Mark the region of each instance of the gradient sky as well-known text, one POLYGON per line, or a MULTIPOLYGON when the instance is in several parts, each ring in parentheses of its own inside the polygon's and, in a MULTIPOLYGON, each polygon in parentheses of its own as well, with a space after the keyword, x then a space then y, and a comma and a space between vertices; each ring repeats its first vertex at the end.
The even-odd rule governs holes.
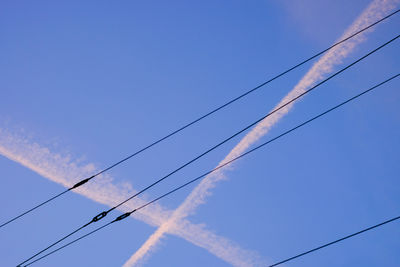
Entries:
MULTIPOLYGON (((332 44, 371 1, 349 1, 285 0, 281 1, 152 1, 111 3, 104 1, 70 1, 57 4, 51 1, 3 1, 0 11, 1 56, 0 67, 0 129, 81 164, 92 163, 99 169, 103 168, 215 107, 332 44)), ((400 146, 399 78, 365 97, 284 138, 241 161, 228 175, 229 179, 216 187, 207 202, 189 220, 194 223, 205 223, 205 228, 238 244, 241 248, 255 252, 269 264, 397 215, 399 211, 400 191, 398 153, 400 146)), ((266 113, 291 90, 312 65, 308 64, 246 98, 110 172, 116 183, 129 183, 136 189, 140 189, 266 113)), ((0 266, 14 266, 48 244, 79 226, 107 207, 77 194, 70 194, 0 230, 0 266)), ((399 72, 399 45, 397 41, 307 96, 265 137, 264 141, 399 72)), ((121 266, 156 229, 136 219, 128 219, 32 266, 121 266)), ((287 264, 293 266, 399 266, 400 231, 398 222, 287 264)), ((65 188, 4 157, 0 157, 1 188, 0 197, 2 205, 1 222, 65 188)), ((226 262, 179 237, 169 235, 146 262, 144 266, 229 266, 226 262)), ((145 196, 150 199, 214 167, 239 142, 238 138, 148 192, 145 196)), ((397 34, 400 19, 398 15, 378 27, 343 63, 349 63, 397 34)), ((161 205, 171 210, 177 207, 191 191, 191 187, 161 201, 161 205)), ((122 214, 116 211, 110 218, 122 214)))

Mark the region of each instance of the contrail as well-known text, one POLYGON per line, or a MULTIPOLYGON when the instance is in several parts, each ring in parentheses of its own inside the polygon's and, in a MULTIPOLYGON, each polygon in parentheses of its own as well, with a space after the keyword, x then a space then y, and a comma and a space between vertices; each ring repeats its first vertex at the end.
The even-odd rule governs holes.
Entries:
MULTIPOLYGON (((152 251, 165 233, 169 232, 178 226, 182 227, 181 220, 193 213, 198 206, 204 203, 207 196, 211 194, 211 189, 216 186, 217 182, 221 181, 225 179, 224 172, 229 168, 224 168, 204 178, 185 200, 174 212, 167 222, 163 223, 135 253, 131 257, 124 265, 124 267, 129 267, 144 261, 145 255, 152 251)), ((274 109, 281 106, 302 93, 308 88, 320 81, 330 73, 336 65, 341 64, 344 58, 353 51, 356 46, 365 40, 366 33, 362 33, 356 37, 327 52, 320 60, 315 63, 312 67, 293 89, 286 95, 274 109)), ((242 153, 261 138, 285 115, 292 109, 293 103, 283 108, 261 122, 238 143, 218 166, 228 161, 242 153)), ((394 9, 400 0, 375 0, 368 6, 338 40, 341 40, 381 18, 394 9)), ((236 265, 239 266, 250 266, 248 265, 236 265)))
MULTIPOLYGON (((50 180, 60 184, 67 188, 76 183, 79 179, 95 172, 95 166, 92 164, 83 164, 78 161, 73 161, 70 156, 61 155, 53 152, 49 149, 9 131, 0 128, 0 154, 11 160, 16 162, 28 168, 42 176, 50 180)), ((203 224, 193 224, 186 220, 183 220, 172 229, 169 233, 176 235, 196 245, 205 249, 219 258, 233 265, 248 265, 261 260, 257 253, 243 249, 237 244, 206 229, 203 224)), ((78 188, 75 192, 99 203, 112 207, 132 194, 134 190, 130 184, 122 184, 116 185, 112 183, 112 178, 108 175, 104 175, 81 188, 78 188)), ((156 204, 140 211, 133 217, 155 227, 161 226, 171 216, 172 212, 156 204)), ((136 198, 120 208, 123 213, 147 202, 145 199, 136 198)))

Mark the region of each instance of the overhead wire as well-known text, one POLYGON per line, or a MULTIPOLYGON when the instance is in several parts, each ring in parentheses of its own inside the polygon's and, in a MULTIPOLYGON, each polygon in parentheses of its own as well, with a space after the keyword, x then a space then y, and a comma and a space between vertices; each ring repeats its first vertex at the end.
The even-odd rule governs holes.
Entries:
POLYGON ((30 260, 64 240, 71 235, 95 222, 99 221, 108 215, 108 213, 119 207, 162 181, 166 179, 172 175, 215 149, 257 124, 261 121, 275 113, 305 95, 309 93, 320 86, 341 73, 353 66, 364 59, 378 51, 399 38, 400 35, 398 35, 359 58, 340 70, 331 75, 297 96, 267 114, 224 140, 191 160, 182 165, 178 168, 149 185, 113 207, 107 210, 100 213, 94 217, 87 223, 83 226, 79 227, 78 229, 56 241, 47 247, 41 250, 30 257, 21 263, 22 264, 30 260))
POLYGON ((359 231, 343 237, 325 244, 315 248, 309 250, 299 254, 286 259, 276 263, 268 266, 269 267, 274 267, 293 260, 311 253, 322 249, 345 240, 361 234, 374 229, 382 226, 400 219, 400 216, 398 216, 390 219, 377 224, 359 231))
MULTIPOLYGON (((392 222, 399 220, 400 216, 397 216, 367 228, 361 230, 330 242, 296 255, 285 259, 279 262, 266 266, 269 267, 274 267, 293 260, 299 258, 327 247, 346 240, 353 237, 380 227, 392 222)), ((25 267, 33 264, 70 245, 104 228, 115 222, 112 221, 74 240, 66 244, 61 247, 56 249, 49 253, 23 266, 25 267)))
MULTIPOLYGON (((129 212, 124 213, 113 220, 102 226, 97 228, 90 232, 46 254, 30 262, 23 266, 28 266, 39 261, 64 248, 71 245, 88 236, 116 222, 118 222, 128 217, 133 213, 138 211, 187 186, 228 165, 271 143, 296 130, 331 112, 364 95, 391 81, 400 76, 400 72, 368 89, 352 97, 317 115, 271 139, 247 151, 217 167, 201 175, 166 193, 140 206, 129 212)), ((347 239, 394 221, 400 219, 400 216, 399 216, 378 224, 364 229, 357 232, 341 238, 323 245, 291 257, 269 266, 268 267, 276 266, 303 256, 347 239)), ((16 266, 21 267, 23 263, 16 266)))
POLYGON ((400 9, 395 11, 360 30, 350 35, 342 40, 337 42, 325 49, 310 57, 290 68, 273 77, 257 86, 234 98, 218 107, 214 109, 194 120, 175 130, 163 137, 159 139, 128 156, 89 177, 84 179, 58 194, 43 202, 18 215, 0 225, 0 229, 1 228, 33 211, 42 206, 60 197, 66 193, 75 189, 85 184, 94 178, 104 173, 128 160, 152 147, 187 128, 211 115, 233 103, 255 91, 290 72, 317 57, 325 53, 335 47, 378 24, 396 14, 400 11, 400 9))

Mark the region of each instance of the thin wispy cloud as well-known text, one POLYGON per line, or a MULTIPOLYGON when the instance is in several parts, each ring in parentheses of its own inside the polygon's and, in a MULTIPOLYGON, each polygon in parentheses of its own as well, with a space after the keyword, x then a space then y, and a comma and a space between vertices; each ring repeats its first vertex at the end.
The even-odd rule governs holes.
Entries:
MULTIPOLYGON (((197 207, 205 202, 206 198, 211 194, 211 189, 216 186, 218 182, 226 179, 225 174, 227 170, 232 168, 231 164, 229 168, 224 168, 207 176, 200 183, 174 212, 167 222, 163 223, 135 253, 128 260, 123 267, 130 267, 142 262, 149 253, 154 250, 162 237, 167 233, 179 226, 182 230, 182 225, 181 221, 194 212, 197 207)), ((318 61, 314 65, 298 83, 279 103, 274 109, 284 104, 303 93, 310 87, 314 85, 323 79, 338 65, 362 42, 366 40, 367 31, 338 46, 328 52, 318 61)), ((246 151, 252 145, 266 135, 273 126, 292 109, 294 102, 281 109, 261 122, 256 126, 238 143, 218 166, 236 157, 246 151)), ((374 0, 361 14, 338 40, 341 40, 385 16, 399 4, 400 0, 374 0)), ((239 266, 255 266, 253 265, 236 265, 239 266)))
MULTIPOLYGON (((70 156, 54 153, 50 149, 23 137, 0 128, 0 154, 7 158, 20 164, 26 167, 40 175, 67 188, 69 188, 84 177, 88 177, 96 172, 96 167, 92 164, 83 164, 75 160, 70 156)), ((217 235, 206 229, 205 225, 201 224, 193 224, 187 220, 183 220, 168 232, 182 238, 196 245, 205 249, 219 258, 233 265, 247 265, 251 264, 259 259, 257 253, 243 249, 233 241, 217 235)), ((96 202, 112 207, 121 202, 136 192, 130 184, 114 184, 110 175, 102 175, 84 186, 74 191, 96 202)), ((171 216, 172 212, 155 203, 137 212, 133 217, 155 227, 161 226, 171 216)), ((123 212, 131 210, 147 202, 145 199, 135 198, 119 209, 123 212)))

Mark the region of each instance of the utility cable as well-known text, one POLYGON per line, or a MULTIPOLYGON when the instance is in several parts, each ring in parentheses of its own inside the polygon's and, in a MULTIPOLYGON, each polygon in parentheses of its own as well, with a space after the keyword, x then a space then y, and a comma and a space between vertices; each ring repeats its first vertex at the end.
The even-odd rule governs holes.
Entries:
MULTIPOLYGON (((274 110, 242 129, 206 151, 189 161, 179 167, 153 183, 136 193, 130 197, 111 208, 98 214, 90 221, 83 226, 79 227, 78 230, 75 230, 71 233, 75 233, 91 224, 100 220, 107 216, 109 212, 110 212, 122 205, 166 179, 177 172, 214 150, 223 144, 227 142, 260 122, 303 96, 309 93, 318 87, 366 58, 384 47, 394 41, 400 37, 398 34, 397 36, 386 42, 358 59, 325 79, 315 85, 274 110)), ((43 249, 24 261, 20 265, 28 261, 42 253, 60 242, 70 236, 72 234, 68 234, 50 245, 47 248, 43 249)))
MULTIPOLYGON (((333 111, 358 98, 394 79, 400 76, 400 73, 399 73, 372 87, 356 95, 337 105, 302 123, 267 141, 242 154, 207 172, 172 190, 154 199, 131 211, 121 215, 112 221, 58 248, 25 265, 23 266, 28 266, 60 250, 102 229, 114 223, 122 220, 128 217, 133 213, 140 210, 157 201, 205 177, 211 173, 216 171, 251 153, 302 127, 323 116, 333 111)), ((365 229, 347 236, 321 246, 297 255, 269 266, 269 267, 276 266, 302 256, 352 237, 373 229, 396 220, 400 218, 400 216, 365 229)), ((21 267, 23 263, 21 263, 16 267, 21 267)))
POLYGON ((393 222, 399 219, 400 219, 400 216, 396 216, 398 217, 395 217, 372 226, 361 230, 352 234, 345 236, 336 240, 325 244, 297 255, 286 259, 276 263, 268 266, 269 267, 274 267, 293 260, 297 258, 301 257, 316 251, 332 245, 340 242, 358 235, 382 226, 391 222, 393 222))
POLYGON ((325 53, 335 47, 341 44, 376 25, 394 15, 398 13, 400 9, 390 13, 390 14, 360 30, 314 55, 281 73, 266 81, 246 92, 236 97, 222 105, 203 115, 189 123, 146 146, 141 149, 117 162, 102 170, 88 178, 82 180, 74 185, 68 189, 32 208, 2 224, 0 228, 31 212, 36 209, 68 192, 77 188, 103 173, 104 173, 122 163, 152 147, 187 128, 211 115, 233 103, 255 91, 275 80, 297 68, 317 57, 325 53))
POLYGON ((27 214, 40 207, 53 200, 70 191, 70 189, 67 189, 57 195, 56 195, 49 199, 30 209, 22 213, 6 222, 0 225, 0 229, 1 228, 14 221, 21 217, 22 217, 27 214))
MULTIPOLYGON (((315 248, 309 250, 281 261, 268 266, 266 267, 274 267, 301 257, 314 252, 345 240, 356 236, 374 229, 385 225, 392 222, 396 221, 400 219, 400 216, 398 216, 382 222, 367 228, 363 229, 359 231, 343 237, 315 248)), ((116 221, 112 221, 78 238, 47 254, 31 262, 26 265, 23 266, 25 267, 31 265, 40 260, 70 245, 106 227, 115 222, 116 221)))

